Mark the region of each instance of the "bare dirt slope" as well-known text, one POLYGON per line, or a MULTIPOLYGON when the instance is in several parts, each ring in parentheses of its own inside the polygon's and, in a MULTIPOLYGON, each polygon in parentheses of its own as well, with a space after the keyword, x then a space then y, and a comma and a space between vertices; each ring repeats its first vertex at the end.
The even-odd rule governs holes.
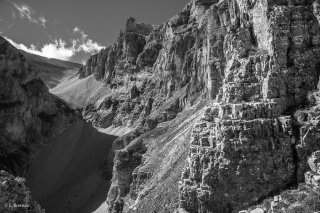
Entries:
POLYGON ((81 120, 79 120, 73 124, 62 134, 51 140, 48 146, 37 155, 29 170, 27 177, 28 182, 27 184, 30 188, 33 196, 46 210, 49 213, 54 213, 91 212, 98 208, 105 200, 111 179, 110 174, 106 171, 103 175, 102 167, 116 137, 100 133, 90 125, 81 120))

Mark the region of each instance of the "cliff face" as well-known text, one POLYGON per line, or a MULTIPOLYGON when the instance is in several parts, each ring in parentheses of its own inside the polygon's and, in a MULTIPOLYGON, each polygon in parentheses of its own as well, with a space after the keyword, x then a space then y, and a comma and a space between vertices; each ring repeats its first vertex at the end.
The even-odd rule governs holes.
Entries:
POLYGON ((0 168, 10 172, 15 175, 19 175, 24 176, 35 152, 41 147, 48 138, 63 131, 66 126, 71 122, 74 116, 71 110, 60 100, 49 93, 48 89, 38 77, 36 72, 33 67, 23 55, 8 42, 4 38, 0 37, 0 128, 0 168))
POLYGON ((206 33, 203 29, 198 31, 195 21, 190 19, 190 13, 191 5, 187 5, 183 11, 169 21, 152 30, 151 26, 143 24, 136 24, 132 18, 127 21, 126 28, 121 34, 116 44, 103 50, 98 54, 93 56, 88 60, 87 65, 80 69, 80 78, 93 74, 97 79, 105 82, 106 90, 110 91, 108 95, 103 96, 99 101, 86 106, 83 113, 84 117, 96 126, 106 128, 110 126, 124 126, 134 128, 140 127, 146 130, 152 129, 158 124, 172 119, 187 106, 192 106, 201 95, 207 96, 207 91, 213 96, 218 93, 216 85, 211 83, 219 79, 219 69, 208 79, 207 68, 208 64, 206 52, 206 33))
MULTIPOLYGON (((222 28, 226 30, 222 34, 223 49, 218 53, 226 59, 221 89, 217 96, 217 102, 207 109, 202 119, 193 128, 188 164, 182 174, 180 185, 180 204, 181 208, 191 212, 220 212, 238 210, 259 202, 271 194, 293 185, 302 180, 307 167, 307 158, 313 151, 318 149, 318 125, 316 99, 312 93, 316 91, 319 78, 319 23, 315 15, 312 1, 242 1, 221 1, 216 4, 212 4, 206 11, 216 24, 215 29, 222 28)), ((195 12, 204 8, 199 2, 195 7, 195 12)), ((217 36, 217 29, 208 34, 217 36)))
POLYGON ((124 32, 120 32, 120 35, 117 42, 113 45, 107 48, 102 50, 97 54, 90 57, 85 66, 80 69, 80 78, 83 78, 93 74, 97 80, 104 80, 108 83, 112 82, 117 74, 122 74, 115 72, 121 70, 131 68, 133 71, 136 67, 136 61, 138 56, 142 51, 146 43, 146 37, 153 30, 153 26, 141 23, 136 23, 135 18, 129 18, 127 21, 124 32))
POLYGON ((258 203, 269 196, 303 181, 305 172, 309 170, 307 159, 314 151, 318 150, 319 134, 318 86, 320 71, 320 49, 319 2, 310 0, 193 0, 178 14, 162 25, 151 29, 141 24, 144 33, 133 30, 139 25, 129 18, 126 29, 121 33, 117 43, 89 59, 86 66, 80 70, 80 76, 85 77, 92 74, 99 80, 103 80, 110 93, 95 103, 89 104, 83 111, 84 117, 100 127, 119 126, 133 127, 134 131, 114 142, 115 154, 112 185, 109 191, 108 202, 110 212, 159 211, 172 211, 177 208, 182 212, 229 212, 242 210, 258 203), (183 119, 188 119, 193 128, 186 127, 185 137, 181 136, 182 132, 177 122, 184 126, 183 119), (182 155, 177 160, 175 153, 182 151, 182 155), (173 190, 169 190, 162 182, 168 183, 173 190), (176 168, 171 173, 163 168, 176 168), (150 198, 157 197, 158 204, 150 198), (161 131, 165 125, 170 129, 161 131), (161 161, 164 155, 168 161, 161 161), (181 177, 176 176, 177 172, 182 173, 181 177), (184 147, 186 139, 189 145, 184 147), (197 114, 193 120, 192 113, 197 114))

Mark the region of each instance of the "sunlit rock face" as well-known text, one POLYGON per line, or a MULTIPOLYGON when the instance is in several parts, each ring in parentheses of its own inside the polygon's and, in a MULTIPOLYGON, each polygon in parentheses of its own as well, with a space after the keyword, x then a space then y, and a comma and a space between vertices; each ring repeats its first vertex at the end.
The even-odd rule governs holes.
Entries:
MULTIPOLYGON (((317 132, 318 121, 305 123, 294 117, 298 115, 297 109, 315 104, 307 95, 316 90, 319 79, 319 24, 314 13, 313 1, 238 1, 222 1, 212 5, 206 10, 206 14, 211 14, 211 20, 226 31, 218 34, 216 30, 209 34, 222 37, 223 46, 218 53, 225 58, 223 76, 216 103, 209 107, 199 122, 194 126, 190 146, 188 165, 182 173, 180 185, 180 207, 190 212, 226 212, 237 211, 259 202, 273 193, 293 185, 302 179, 304 172, 307 168, 306 163, 307 157, 315 150, 319 149, 316 143, 320 138, 317 132)), ((197 16, 201 16, 203 8, 198 8, 200 4, 196 2, 194 12, 197 16)), ((308 118, 316 119, 314 114, 308 118)))
POLYGON ((0 128, 0 168, 6 170, 15 175, 25 175, 28 167, 36 151, 45 143, 46 139, 55 135, 63 131, 69 123, 73 120, 74 116, 71 110, 60 100, 49 93, 48 89, 38 76, 33 66, 26 60, 25 56, 16 49, 8 42, 4 38, 0 37, 0 128))
MULTIPOLYGON (((135 128, 151 129, 159 123, 172 119, 187 106, 192 106, 200 96, 214 98, 218 93, 218 89, 221 84, 222 58, 216 57, 216 61, 209 61, 208 57, 215 50, 209 50, 207 45, 209 41, 207 37, 206 24, 202 23, 202 28, 191 16, 192 4, 188 4, 179 14, 160 26, 154 26, 138 23, 132 18, 128 19, 124 30, 120 32, 120 35, 116 43, 90 58, 85 66, 80 69, 80 79, 93 74, 97 80, 105 82, 106 89, 110 90, 109 95, 101 98, 98 102, 88 104, 83 111, 84 117, 96 126, 106 128, 112 126, 124 126, 135 128), (135 88, 135 95, 132 96, 132 88, 135 88), (150 97, 154 100, 150 106, 150 97)), ((217 48, 222 48, 222 43, 217 40, 217 48)))
MULTIPOLYGON (((162 203, 183 212, 230 212, 245 209, 260 202, 266 197, 303 181, 305 172, 310 171, 307 161, 311 154, 318 149, 320 136, 318 117, 318 86, 320 70, 320 47, 319 2, 310 0, 275 1, 267 0, 193 0, 179 13, 160 26, 153 26, 138 24, 133 19, 129 19, 116 44, 91 57, 81 72, 82 78, 92 74, 99 80, 103 81, 110 94, 96 103, 89 104, 83 111, 84 117, 95 125, 106 128, 112 126, 125 126, 135 129, 131 133, 117 140, 114 145, 116 151, 113 178, 107 201, 111 212, 134 212, 135 208, 142 208, 147 211, 155 211, 161 209, 147 197, 156 194, 162 203), (147 166, 151 164, 161 168, 177 165, 179 161, 159 162, 160 154, 150 157, 152 140, 142 140, 149 131, 153 134, 166 125, 170 125, 183 116, 187 119, 186 112, 201 102, 206 102, 206 108, 197 119, 192 120, 193 129, 188 130, 188 154, 179 160, 187 165, 178 167, 182 173, 181 177, 154 171, 147 166), (153 183, 169 177, 180 187, 167 196, 177 201, 168 201, 155 191, 156 187, 166 188, 153 183), (143 202, 151 202, 148 209, 143 202)), ((175 139, 170 140, 162 139, 169 143, 159 150, 164 150, 169 146, 184 144, 181 140, 175 139)), ((169 159, 174 158, 174 153, 167 150, 169 159)), ((169 137, 169 133, 162 133, 164 137, 169 137)))
POLYGON ((146 44, 146 37, 153 31, 154 27, 150 25, 142 23, 137 23, 135 19, 131 17, 127 20, 125 28, 120 34, 117 43, 107 48, 102 50, 97 54, 91 56, 88 60, 85 66, 80 69, 80 77, 83 78, 93 74, 97 80, 101 80, 106 79, 106 81, 110 83, 114 77, 115 66, 116 62, 121 69, 124 66, 129 66, 135 67, 137 59, 146 44))

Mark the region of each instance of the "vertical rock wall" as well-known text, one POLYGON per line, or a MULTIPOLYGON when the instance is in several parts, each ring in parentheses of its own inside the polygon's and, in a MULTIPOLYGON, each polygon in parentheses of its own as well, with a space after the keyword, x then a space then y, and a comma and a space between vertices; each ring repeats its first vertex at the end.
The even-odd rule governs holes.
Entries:
MULTIPOLYGON (((320 47, 319 2, 310 0, 192 0, 181 12, 153 30, 145 25, 136 23, 133 19, 129 19, 116 44, 92 57, 81 71, 84 77, 93 73, 99 79, 105 79, 107 87, 113 88, 110 97, 105 98, 98 107, 93 105, 86 108, 84 114, 94 120, 95 124, 107 127, 111 125, 124 125, 136 128, 132 133, 116 141, 115 146, 120 151, 116 154, 113 178, 113 186, 109 192, 108 204, 111 212, 129 211, 124 209, 127 194, 134 194, 136 198, 143 189, 134 172, 142 162, 142 158, 148 147, 138 147, 131 153, 121 149, 145 132, 155 128, 160 124, 176 118, 177 114, 203 100, 210 103, 208 108, 193 129, 187 165, 184 170, 179 184, 180 190, 180 210, 191 212, 229 212, 241 210, 259 202, 269 195, 296 184, 303 179, 304 173, 308 170, 307 159, 318 147, 320 137, 317 105, 320 99, 317 92, 320 72, 320 47)), ((145 174, 144 180, 149 178, 149 174, 145 174)))
POLYGON ((300 138, 302 132, 306 127, 300 128, 294 117, 294 113, 297 108, 311 104, 307 98, 309 92, 315 90, 318 82, 318 66, 320 53, 319 38, 319 24, 313 13, 312 1, 272 1, 262 0, 252 1, 230 0, 221 1, 217 4, 211 5, 209 11, 218 11, 219 16, 213 19, 221 24, 221 10, 227 6, 225 17, 230 17, 220 54, 225 56, 226 60, 222 85, 217 98, 217 102, 208 108, 200 122, 194 126, 192 139, 190 145, 189 162, 182 175, 180 186, 180 206, 189 212, 229 212, 247 207, 258 202, 269 195, 296 183, 303 174, 305 167, 302 163, 311 152, 307 149, 316 149, 316 146, 305 146, 306 136, 300 138))
POLYGON ((119 68, 125 68, 123 67, 135 69, 136 62, 139 55, 143 50, 146 43, 146 37, 153 31, 153 26, 141 23, 137 23, 135 19, 131 17, 127 21, 125 29, 123 32, 121 32, 117 43, 107 48, 102 50, 97 54, 91 56, 88 60, 85 66, 80 69, 80 78, 84 78, 92 74, 94 75, 97 80, 105 80, 109 85, 114 77, 115 67, 116 61, 119 68))

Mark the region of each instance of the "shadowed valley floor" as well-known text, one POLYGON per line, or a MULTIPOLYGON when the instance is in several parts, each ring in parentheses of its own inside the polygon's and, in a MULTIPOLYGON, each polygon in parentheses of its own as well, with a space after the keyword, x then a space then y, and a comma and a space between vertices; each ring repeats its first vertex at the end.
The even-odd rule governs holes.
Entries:
POLYGON ((47 147, 37 155, 29 170, 27 177, 28 182, 27 184, 30 188, 33 196, 46 210, 47 213, 80 212, 91 212, 98 208, 106 199, 111 177, 107 180, 103 178, 102 166, 106 159, 116 137, 100 133, 90 125, 81 120, 79 120, 73 124, 62 134, 52 139, 47 147))

